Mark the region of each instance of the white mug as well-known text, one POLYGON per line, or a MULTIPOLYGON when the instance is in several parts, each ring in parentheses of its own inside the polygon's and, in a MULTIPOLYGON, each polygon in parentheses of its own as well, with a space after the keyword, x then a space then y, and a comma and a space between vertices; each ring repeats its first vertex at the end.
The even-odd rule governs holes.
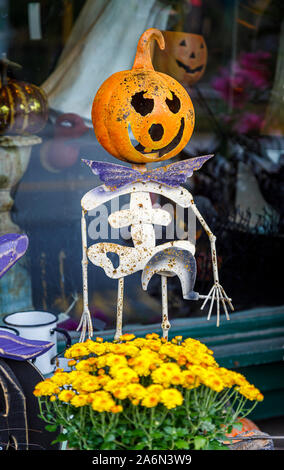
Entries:
POLYGON ((57 352, 57 336, 56 332, 60 332, 65 336, 66 342, 66 348, 71 347, 71 339, 67 331, 56 326, 58 318, 54 313, 39 311, 25 311, 21 312, 13 313, 6 315, 3 319, 4 323, 10 327, 15 327, 18 331, 20 336, 27 339, 45 341, 54 343, 54 346, 45 353, 39 356, 35 359, 34 364, 40 371, 43 375, 47 375, 53 372, 56 367, 55 360, 58 355, 57 352))

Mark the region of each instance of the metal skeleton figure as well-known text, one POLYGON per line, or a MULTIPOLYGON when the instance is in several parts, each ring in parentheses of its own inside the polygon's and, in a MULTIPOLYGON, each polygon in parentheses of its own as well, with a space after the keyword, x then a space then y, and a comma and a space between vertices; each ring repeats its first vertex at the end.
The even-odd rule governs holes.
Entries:
POLYGON ((168 315, 167 292, 167 276, 177 275, 181 281, 183 297, 190 300, 204 299, 202 309, 211 300, 208 316, 210 318, 215 300, 217 305, 217 326, 220 321, 220 301, 228 318, 227 304, 233 309, 232 303, 219 282, 215 242, 215 238, 196 206, 191 194, 181 185, 213 155, 202 156, 156 168, 148 171, 145 163, 160 162, 176 156, 185 147, 193 132, 195 118, 193 105, 187 91, 172 77, 154 70, 151 58, 151 41, 155 39, 161 49, 165 49, 165 42, 162 32, 154 28, 150 28, 143 33, 138 42, 136 54, 132 69, 113 74, 101 85, 94 99, 92 109, 92 120, 96 136, 100 144, 117 159, 131 163, 133 168, 116 164, 84 160, 104 184, 88 192, 82 199, 82 238, 83 256, 82 260, 84 309, 78 329, 82 328, 81 341, 85 339, 86 333, 91 337, 93 332, 91 318, 88 306, 88 285, 87 272, 88 260, 102 268, 109 277, 118 280, 117 322, 116 327, 115 340, 119 340, 122 333, 122 320, 124 285, 124 277, 141 270, 142 274, 142 287, 146 290, 150 279, 156 272, 161 276, 162 298, 162 324, 163 336, 167 339, 170 326, 168 315), (166 211, 152 207, 150 193, 162 195, 184 208, 191 208, 208 235, 210 241, 213 269, 214 283, 208 295, 200 295, 193 290, 196 276, 195 246, 190 240, 176 240, 156 246, 154 224, 167 226, 172 220, 166 211), (116 197, 130 193, 130 209, 111 214, 107 220, 113 228, 131 227, 131 235, 134 247, 127 247, 111 243, 98 243, 88 248, 87 241, 85 213, 116 197), (107 254, 116 253, 119 257, 119 265, 115 268, 107 254))
POLYGON ((104 183, 85 194, 81 201, 82 209, 82 243, 83 299, 84 305, 82 318, 78 329, 82 328, 80 341, 84 341, 87 331, 90 338, 93 333, 91 318, 88 305, 88 280, 87 276, 88 260, 97 266, 103 268, 107 276, 118 280, 117 316, 115 340, 119 340, 122 333, 123 302, 124 288, 124 277, 141 270, 142 288, 146 290, 149 282, 153 275, 157 273, 161 276, 162 299, 162 325, 163 337, 167 339, 170 326, 168 315, 167 292, 167 277, 177 275, 180 280, 184 299, 193 300, 204 299, 201 309, 211 300, 208 317, 210 319, 215 300, 217 307, 217 327, 220 322, 220 301, 223 306, 226 318, 230 319, 226 303, 233 309, 232 303, 219 282, 215 241, 216 239, 195 204, 192 195, 180 183, 185 181, 193 172, 201 167, 213 155, 209 155, 171 164, 161 169, 142 172, 124 166, 108 163, 83 160, 104 183), (156 246, 155 239, 154 224, 167 226, 171 221, 170 214, 165 210, 152 207, 150 193, 162 195, 184 208, 191 208, 209 237, 211 251, 214 283, 208 295, 201 295, 193 290, 196 276, 195 246, 190 240, 182 240, 172 241, 156 246), (130 208, 110 214, 108 221, 113 228, 122 228, 130 225, 134 247, 126 247, 118 244, 103 242, 87 247, 87 239, 85 213, 115 198, 130 193, 130 208), (116 253, 119 257, 119 265, 115 269, 107 253, 116 253), (113 191, 115 185, 117 189, 113 191))

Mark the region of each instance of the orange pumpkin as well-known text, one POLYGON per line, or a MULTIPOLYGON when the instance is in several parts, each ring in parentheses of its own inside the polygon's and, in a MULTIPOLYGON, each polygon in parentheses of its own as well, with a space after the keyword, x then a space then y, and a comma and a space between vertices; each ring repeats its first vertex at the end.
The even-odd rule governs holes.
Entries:
POLYGON ((38 132, 45 126, 48 116, 48 104, 46 96, 42 89, 35 85, 20 81, 13 80, 7 77, 6 73, 8 65, 19 66, 3 57, 0 61, 1 68, 0 91, 0 134, 17 134, 21 135, 34 134, 38 132))
POLYGON ((156 47, 154 53, 154 58, 153 60, 155 68, 159 71, 170 75, 182 84, 191 86, 201 79, 207 64, 207 47, 204 39, 202 35, 181 32, 169 31, 163 31, 163 35, 165 39, 165 49, 161 50, 156 47))
POLYGON ((150 28, 143 33, 138 43, 136 55, 132 69, 115 73, 106 80, 99 89, 95 97, 92 108, 92 117, 94 129, 97 139, 108 152, 118 159, 134 163, 144 163, 169 159, 179 153, 185 146, 192 135, 194 124, 194 109, 190 97, 184 88, 170 76, 155 71, 151 62, 150 43, 154 37, 162 49, 164 45, 164 39, 162 34, 158 29, 150 28), (130 137, 132 133, 137 143, 133 145, 130 137))
MULTIPOLYGON (((249 435, 253 435, 254 431, 258 431, 260 430, 256 424, 252 421, 247 418, 239 418, 238 421, 242 426, 242 428, 241 429, 233 428, 231 432, 226 434, 229 438, 236 437, 240 434, 247 432, 248 432, 252 433, 249 435)), ((230 441, 226 441, 223 443, 230 443, 230 441)), ((237 442, 235 439, 233 442, 237 442)))

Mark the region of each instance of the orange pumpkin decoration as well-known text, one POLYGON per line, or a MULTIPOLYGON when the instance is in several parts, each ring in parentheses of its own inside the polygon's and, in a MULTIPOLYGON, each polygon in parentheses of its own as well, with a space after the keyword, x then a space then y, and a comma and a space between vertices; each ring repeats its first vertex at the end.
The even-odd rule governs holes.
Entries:
MULTIPOLYGON (((233 428, 231 432, 226 434, 229 438, 236 437, 241 434, 249 432, 250 434, 248 435, 253 435, 254 431, 258 431, 260 430, 256 424, 252 421, 247 418, 241 418, 237 420, 241 423, 242 427, 241 429, 233 428)), ((226 441, 223 443, 230 443, 230 441, 226 441)), ((233 442, 237 442, 235 439, 233 442)))
POLYGON ((185 146, 192 135, 194 124, 194 109, 190 97, 184 88, 176 81, 167 75, 155 71, 151 60, 150 45, 152 38, 156 39, 160 47, 164 48, 164 39, 162 34, 159 30, 152 28, 145 31, 139 39, 134 65, 131 70, 118 72, 109 77, 100 87, 95 97, 92 108, 92 117, 95 134, 101 145, 111 154, 118 159, 134 163, 144 163, 169 159, 179 153, 185 146), (137 145, 133 145, 130 138, 130 130, 137 141, 137 145))
POLYGON ((23 135, 34 134, 38 132, 45 126, 48 116, 48 106, 47 99, 43 90, 35 85, 20 81, 12 80, 7 77, 7 66, 21 67, 16 64, 11 62, 4 57, 0 61, 1 70, 0 87, 0 134, 16 134, 23 135))
POLYGON ((154 53, 154 66, 159 71, 170 75, 182 84, 191 86, 201 79, 207 64, 207 56, 208 56, 206 43, 202 35, 181 32, 169 31, 163 31, 163 35, 165 39, 165 49, 161 50, 156 47, 154 53))

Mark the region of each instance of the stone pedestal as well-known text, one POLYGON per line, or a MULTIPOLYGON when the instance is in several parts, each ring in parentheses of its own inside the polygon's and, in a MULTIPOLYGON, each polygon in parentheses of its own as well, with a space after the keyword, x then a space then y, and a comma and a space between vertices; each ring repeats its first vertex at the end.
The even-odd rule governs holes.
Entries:
MULTIPOLYGON (((41 143, 41 139, 37 136, 0 136, 0 235, 11 233, 21 233, 22 229, 12 221, 11 212, 14 202, 11 192, 15 186, 21 179, 28 165, 30 158, 32 146, 41 143)), ((0 281, 0 316, 9 313, 17 311, 33 309, 31 282, 29 270, 29 254, 20 260, 11 270, 7 272, 0 281)))

